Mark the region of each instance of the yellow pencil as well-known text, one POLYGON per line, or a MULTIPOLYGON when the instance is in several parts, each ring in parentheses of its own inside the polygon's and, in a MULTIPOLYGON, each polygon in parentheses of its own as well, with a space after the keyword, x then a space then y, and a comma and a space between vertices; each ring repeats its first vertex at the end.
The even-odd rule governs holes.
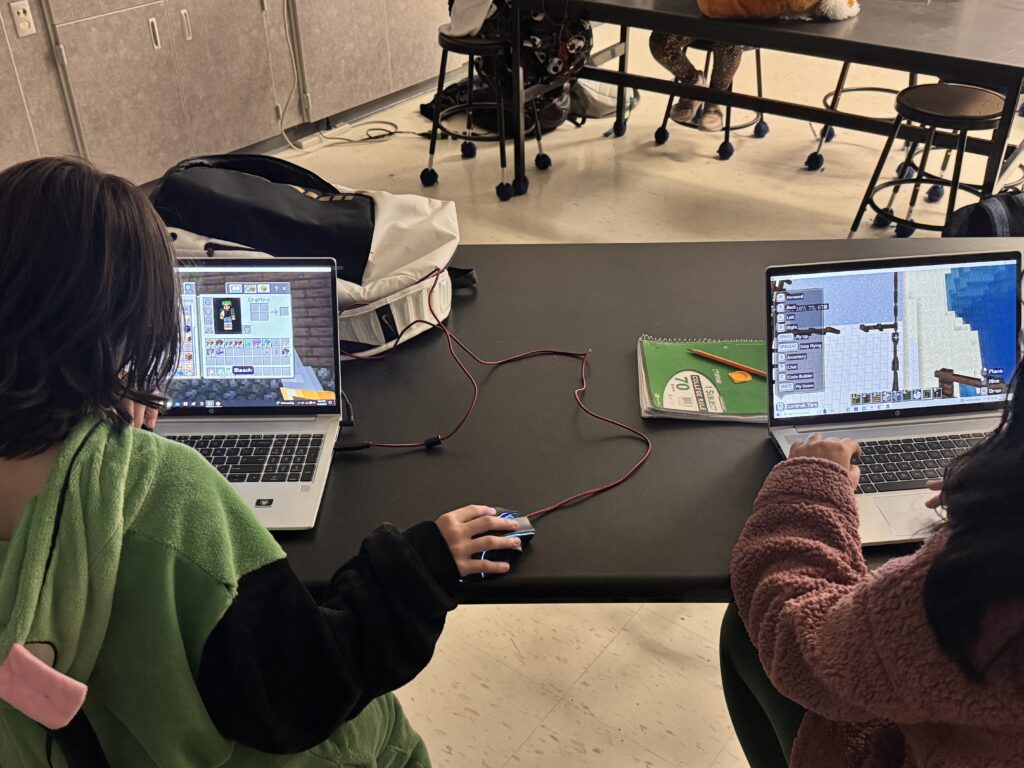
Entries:
POLYGON ((693 354, 734 368, 763 378, 767 378, 767 373, 761 370, 721 357, 699 349, 690 348, 688 351, 693 354))

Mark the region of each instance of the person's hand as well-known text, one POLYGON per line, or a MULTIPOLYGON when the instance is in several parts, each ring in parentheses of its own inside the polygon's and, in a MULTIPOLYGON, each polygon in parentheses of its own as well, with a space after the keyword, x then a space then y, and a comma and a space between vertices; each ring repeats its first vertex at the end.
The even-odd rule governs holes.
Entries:
POLYGON ((124 399, 121 404, 121 408, 132 420, 133 427, 146 429, 151 431, 155 428, 159 415, 159 409, 150 408, 130 400, 124 399))
POLYGON ((934 496, 925 502, 926 507, 933 509, 938 509, 941 505, 941 494, 944 484, 944 480, 940 478, 940 479, 927 480, 927 488, 930 490, 936 492, 934 496))
POLYGON ((789 458, 808 457, 815 457, 829 460, 839 464, 847 473, 855 489, 859 483, 861 472, 860 466, 853 463, 854 458, 859 458, 861 451, 859 444, 852 439, 824 439, 821 433, 815 433, 807 440, 794 443, 791 449, 789 458))
POLYGON ((507 573, 510 568, 509 563, 475 559, 471 557, 486 550, 509 549, 522 549, 522 543, 518 537, 488 536, 482 535, 492 531, 515 531, 518 527, 516 521, 496 517, 496 509, 487 506, 471 505, 443 515, 435 521, 450 550, 460 575, 465 576, 477 573, 507 573))

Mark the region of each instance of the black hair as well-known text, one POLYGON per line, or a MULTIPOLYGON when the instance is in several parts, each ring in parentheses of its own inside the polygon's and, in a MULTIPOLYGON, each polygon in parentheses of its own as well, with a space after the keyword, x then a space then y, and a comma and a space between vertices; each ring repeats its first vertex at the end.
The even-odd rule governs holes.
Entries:
POLYGON ((947 545, 934 561, 924 583, 924 602, 928 621, 941 647, 971 679, 980 682, 985 678, 973 654, 983 620, 989 611, 1003 604, 1024 598, 1024 365, 1022 361, 1010 386, 1011 394, 999 427, 983 441, 954 461, 946 472, 942 497, 950 533, 947 545))
POLYGON ((100 172, 84 161, 72 158, 43 158, 15 165, 0 173, 0 410, 0 459, 36 455, 64 438, 83 417, 100 412, 116 425, 129 422, 125 399, 153 407, 162 404, 155 391, 173 373, 178 342, 180 312, 177 301, 174 255, 165 227, 144 193, 125 179, 100 172))

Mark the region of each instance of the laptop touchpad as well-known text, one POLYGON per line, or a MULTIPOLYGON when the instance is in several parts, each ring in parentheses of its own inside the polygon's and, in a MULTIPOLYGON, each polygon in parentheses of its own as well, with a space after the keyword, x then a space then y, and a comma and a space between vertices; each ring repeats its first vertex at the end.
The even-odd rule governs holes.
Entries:
POLYGON ((924 537, 931 533, 932 529, 941 519, 937 512, 925 506, 925 502, 935 494, 929 492, 913 493, 885 494, 875 498, 875 502, 883 516, 897 535, 909 537, 924 537))

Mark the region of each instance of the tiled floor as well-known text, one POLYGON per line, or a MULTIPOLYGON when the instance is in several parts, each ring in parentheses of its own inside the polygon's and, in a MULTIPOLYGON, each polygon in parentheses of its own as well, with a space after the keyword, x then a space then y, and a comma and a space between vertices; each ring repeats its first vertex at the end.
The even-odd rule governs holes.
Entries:
MULTIPOLYGON (((432 664, 400 696, 440 768, 734 768, 747 765, 730 726, 718 682, 717 637, 722 605, 463 606, 453 614, 432 664)), ((498 179, 496 146, 482 144, 476 160, 462 161, 456 142, 442 142, 437 166, 442 183, 425 194, 456 200, 465 243, 604 242, 844 238, 883 140, 842 130, 827 150, 825 172, 807 173, 802 162, 815 145, 812 126, 769 116, 771 135, 759 141, 747 131, 736 139, 736 157, 725 163, 716 158, 719 137, 675 127, 669 143, 657 148, 651 139, 664 111, 664 99, 647 93, 631 116, 628 135, 616 141, 602 136, 610 121, 592 121, 582 128, 562 127, 544 140, 556 166, 544 174, 530 167, 530 195, 500 204, 492 190, 498 179)), ((283 153, 333 181, 352 187, 424 194, 418 180, 428 150, 423 140, 405 136, 377 145, 335 145, 307 154, 283 153)), ((814 102, 833 88, 840 64, 765 51, 766 91, 814 102)), ((904 85, 906 76, 855 66, 849 84, 904 85)), ((415 105, 425 97, 379 114, 408 130, 424 130, 415 105)), ((891 96, 849 96, 848 108, 883 116, 891 111, 891 96)), ((646 34, 634 34, 632 68, 650 74, 660 74, 646 51, 646 34)), ((744 64, 736 88, 752 91, 752 63, 744 64)), ((920 220, 935 221, 940 209, 922 204, 920 220)), ((970 160, 964 178, 978 178, 982 165, 970 160)), ((862 237, 891 236, 891 231, 864 228, 862 237)), ((609 40, 618 32, 602 27, 598 38, 609 40)))

